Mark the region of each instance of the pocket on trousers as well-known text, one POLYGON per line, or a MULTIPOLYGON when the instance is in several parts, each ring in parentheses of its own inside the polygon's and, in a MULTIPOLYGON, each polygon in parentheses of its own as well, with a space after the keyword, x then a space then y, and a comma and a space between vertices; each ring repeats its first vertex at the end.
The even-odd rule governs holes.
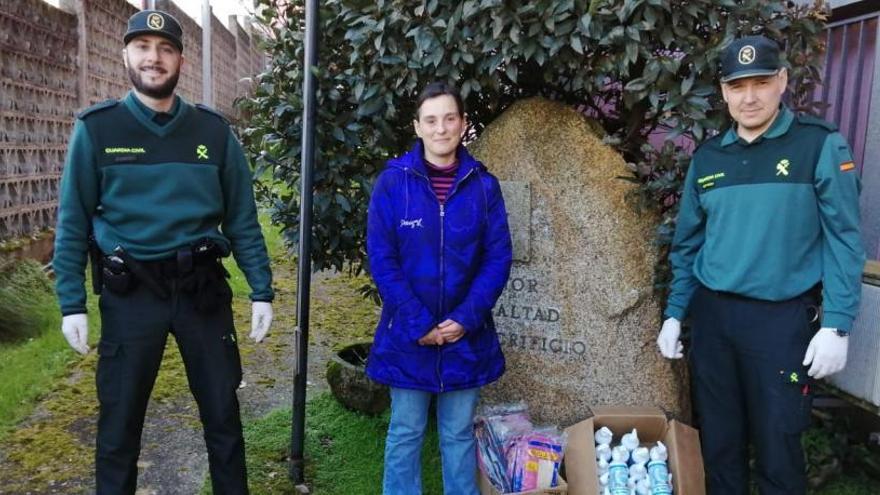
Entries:
POLYGON ((813 394, 813 381, 806 375, 807 369, 797 372, 802 383, 795 383, 790 375, 782 379, 780 384, 781 390, 781 398, 784 402, 783 415, 781 422, 783 431, 794 434, 803 433, 811 424, 811 414, 813 394))
POLYGON ((803 318, 803 326, 797 331, 793 344, 794 353, 790 358, 792 362, 792 368, 783 372, 778 385, 782 388, 780 396, 784 402, 781 421, 783 430, 789 433, 801 433, 810 427, 814 380, 807 375, 808 367, 803 366, 799 363, 808 346, 810 341, 821 324, 821 307, 813 296, 800 297, 800 301, 803 318))
POLYGON ((242 381, 243 376, 240 353, 237 343, 237 337, 235 331, 231 330, 222 336, 228 369, 233 383, 233 386, 236 390, 242 381))
POLYGON ((99 357, 96 374, 96 385, 98 398, 101 404, 111 404, 118 401, 121 391, 123 349, 121 344, 104 341, 100 341, 97 348, 99 357))

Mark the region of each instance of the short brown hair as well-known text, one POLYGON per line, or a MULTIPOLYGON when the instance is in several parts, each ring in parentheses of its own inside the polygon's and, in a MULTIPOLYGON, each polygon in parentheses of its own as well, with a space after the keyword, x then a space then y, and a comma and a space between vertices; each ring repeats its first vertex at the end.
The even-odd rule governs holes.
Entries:
POLYGON ((456 87, 444 81, 437 81, 427 85, 421 92, 418 97, 416 107, 416 112, 415 119, 419 120, 419 112, 421 107, 426 100, 440 96, 447 95, 451 96, 455 101, 459 115, 463 117, 465 112, 464 105, 461 95, 456 87))

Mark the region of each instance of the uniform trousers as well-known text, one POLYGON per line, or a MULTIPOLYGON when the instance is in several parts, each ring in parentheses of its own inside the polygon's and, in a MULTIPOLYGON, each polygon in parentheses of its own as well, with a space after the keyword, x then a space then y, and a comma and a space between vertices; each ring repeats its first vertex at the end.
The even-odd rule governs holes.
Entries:
POLYGON ((157 280, 168 288, 170 296, 164 300, 142 282, 126 293, 114 293, 105 287, 99 301, 102 325, 96 380, 100 407, 96 445, 96 487, 98 495, 134 494, 136 489, 137 466, 146 407, 158 372, 169 332, 174 336, 183 360, 190 389, 198 406, 208 452, 213 494, 248 494, 243 437, 236 391, 242 378, 240 357, 229 299, 222 301, 211 311, 197 310, 197 294, 181 290, 181 281, 165 263, 143 263, 157 280))
POLYGON ((753 446, 756 457, 756 482, 761 495, 781 494, 792 495, 806 493, 805 461, 801 443, 801 434, 810 424, 812 384, 802 363, 807 347, 819 324, 817 290, 812 290, 792 299, 775 302, 754 299, 701 287, 694 294, 689 310, 692 320, 692 343, 689 355, 694 388, 695 406, 699 421, 703 456, 709 492, 714 495, 749 494, 749 445, 753 446))

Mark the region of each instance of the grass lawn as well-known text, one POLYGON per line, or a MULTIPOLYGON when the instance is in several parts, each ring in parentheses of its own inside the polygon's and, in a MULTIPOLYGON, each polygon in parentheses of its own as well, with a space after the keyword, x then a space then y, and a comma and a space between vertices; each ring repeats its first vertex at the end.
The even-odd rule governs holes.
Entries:
MULTIPOLYGON (((319 495, 373 495, 381 491, 384 440, 389 420, 389 411, 377 417, 369 417, 346 410, 327 392, 309 401, 306 410, 306 481, 312 493, 319 495)), ((253 494, 296 494, 288 477, 288 458, 291 422, 291 409, 283 409, 274 412, 259 420, 245 425, 245 438, 247 453, 249 482, 253 494)), ((437 433, 433 420, 427 433, 422 453, 423 491, 424 495, 442 495, 442 487, 437 433)))
MULTIPOLYGON (((61 314, 54 295, 49 295, 46 299, 46 303, 40 307, 38 317, 46 322, 46 327, 40 335, 24 342, 0 345, 0 376, 5 377, 0 382, 0 440, 4 439, 16 424, 29 415, 38 401, 54 387, 57 380, 66 375, 72 365, 80 360, 79 355, 69 347, 60 330, 61 322, 61 314)), ((90 316, 90 332, 89 339, 93 347, 100 334, 100 322, 97 316, 97 299, 92 297, 89 301, 88 308, 90 316)), ((91 287, 91 282, 87 279, 86 286, 91 287)))

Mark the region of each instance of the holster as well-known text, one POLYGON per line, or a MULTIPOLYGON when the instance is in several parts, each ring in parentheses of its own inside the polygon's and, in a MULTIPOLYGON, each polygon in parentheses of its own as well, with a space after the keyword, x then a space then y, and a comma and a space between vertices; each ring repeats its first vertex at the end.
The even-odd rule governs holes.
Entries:
POLYGON ((135 278, 122 259, 115 255, 103 257, 102 262, 102 276, 104 285, 115 294, 125 294, 132 290, 135 284, 135 278))
POLYGON ((129 255, 121 246, 117 246, 114 253, 130 271, 130 272, 136 280, 142 283, 161 299, 168 299, 170 295, 169 291, 165 285, 143 264, 129 255))

